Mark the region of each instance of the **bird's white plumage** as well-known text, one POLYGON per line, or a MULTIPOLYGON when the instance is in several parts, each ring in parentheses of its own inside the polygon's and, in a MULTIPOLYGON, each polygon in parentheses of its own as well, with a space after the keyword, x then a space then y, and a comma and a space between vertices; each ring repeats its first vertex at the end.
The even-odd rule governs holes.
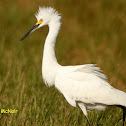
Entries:
POLYGON ((38 27, 41 27, 45 25, 48 25, 49 27, 49 32, 45 41, 44 49, 43 53, 42 68, 42 74, 44 81, 46 84, 46 85, 50 86, 54 85, 55 81, 56 74, 58 69, 60 66, 57 62, 57 60, 55 56, 55 46, 56 38, 60 29, 61 23, 61 17, 56 10, 50 7, 44 8, 46 7, 39 7, 39 10, 35 16, 36 16, 38 22, 41 18, 43 21, 43 23, 38 27))
MULTIPOLYGON (((82 102, 88 107, 86 108, 90 110, 93 109, 104 109, 103 106, 108 105, 115 105, 119 104, 119 99, 117 93, 119 93, 123 95, 124 97, 123 101, 124 100, 126 99, 126 95, 124 92, 124 94, 120 91, 113 88, 106 80, 105 76, 99 72, 97 70, 97 74, 95 73, 98 68, 93 65, 82 65, 78 66, 72 66, 62 67, 58 72, 56 76, 55 85, 62 93, 66 99, 72 106, 76 106, 76 102, 82 102), (95 67, 93 68, 90 67, 95 67), (100 106, 101 104, 101 108, 100 106), (100 107, 97 107, 98 106, 100 107)), ((125 103, 122 105, 126 105, 125 103)))
POLYGON ((76 107, 77 104, 82 110, 86 117, 87 115, 87 110, 91 110, 95 109, 102 110, 106 108, 106 106, 111 105, 118 105, 125 106, 126 108, 126 93, 125 93, 114 88, 109 84, 107 79, 105 75, 101 72, 100 68, 92 64, 83 65, 71 66, 63 66, 59 65, 55 56, 55 44, 57 36, 61 26, 61 17, 57 11, 52 8, 49 7, 45 8, 40 7, 38 13, 35 15, 38 21, 42 19, 43 23, 39 25, 38 29, 39 28, 45 25, 49 25, 49 32, 45 41, 42 64, 42 72, 43 78, 47 86, 55 86, 63 95, 68 102, 70 104, 75 107, 76 107))
POLYGON ((48 26, 51 22, 52 24, 52 21, 59 22, 61 19, 61 17, 59 13, 54 9, 50 7, 39 7, 39 9, 37 13, 36 12, 35 16, 37 19, 38 22, 40 19, 44 19, 42 25, 43 27, 43 25, 47 25, 48 22, 48 26))
POLYGON ((48 25, 49 27, 49 32, 45 41, 43 56, 42 66, 42 70, 43 78, 46 84, 49 86, 55 85, 56 88, 63 94, 65 98, 72 106, 76 106, 77 102, 81 102, 87 107, 85 108, 90 110, 94 109, 103 109, 108 105, 116 105, 118 104, 126 106, 126 97, 126 93, 125 93, 114 88, 109 84, 107 79, 105 75, 101 72, 100 68, 93 64, 82 65, 72 66, 63 66, 59 65, 55 56, 55 44, 58 33, 61 26, 61 17, 58 13, 57 11, 52 8, 48 7, 46 8, 42 8, 40 7, 38 12, 36 15, 38 22, 41 18, 43 21, 43 23, 41 27, 44 25, 48 25), (122 102, 122 100, 125 101, 125 102, 122 102))

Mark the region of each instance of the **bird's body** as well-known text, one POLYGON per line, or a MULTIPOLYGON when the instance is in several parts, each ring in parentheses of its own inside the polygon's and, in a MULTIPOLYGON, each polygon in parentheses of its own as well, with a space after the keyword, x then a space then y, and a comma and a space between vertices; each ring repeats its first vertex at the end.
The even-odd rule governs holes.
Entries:
MULTIPOLYGON (((40 7, 38 12, 36 15, 36 17, 38 21, 35 26, 37 25, 38 28, 43 27, 41 26, 48 25, 49 27, 49 32, 45 41, 42 64, 42 71, 43 79, 46 85, 50 86, 54 86, 58 89, 60 93, 62 93, 65 98, 68 102, 70 104, 75 107, 78 105, 82 110, 85 116, 87 117, 87 110, 92 110, 96 109, 99 110, 103 110, 108 106, 120 106, 124 108, 126 107, 126 93, 121 91, 114 88, 109 84, 105 75, 101 73, 101 72, 100 68, 93 64, 80 65, 74 66, 63 66, 59 65, 55 56, 55 42, 61 26, 61 17, 58 13, 58 12, 51 8, 42 8, 40 7)), ((21 40, 22 40, 30 33, 28 33, 22 37, 21 40)), ((123 120, 123 126, 124 124, 124 118, 123 120)), ((125 119, 125 114, 124 117, 125 119)))
POLYGON ((89 110, 97 109, 100 110, 104 109, 106 105, 121 105, 125 106, 126 98, 126 94, 112 87, 106 80, 105 76, 97 71, 100 69, 91 64, 88 65, 74 66, 64 67, 59 70, 56 76, 55 83, 55 87, 63 94, 66 99, 71 105, 75 107, 76 106, 76 102, 82 102, 86 107, 89 110), (121 97, 118 95, 121 94, 121 97), (123 99, 122 97, 123 95, 123 99))

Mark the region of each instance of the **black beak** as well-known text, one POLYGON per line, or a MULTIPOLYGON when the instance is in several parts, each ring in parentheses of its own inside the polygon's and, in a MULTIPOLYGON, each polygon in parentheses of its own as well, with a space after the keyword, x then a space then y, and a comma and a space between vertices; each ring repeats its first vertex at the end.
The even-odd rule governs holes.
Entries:
POLYGON ((27 33, 23 35, 19 41, 21 41, 27 37, 33 30, 37 28, 40 24, 35 24, 27 33))

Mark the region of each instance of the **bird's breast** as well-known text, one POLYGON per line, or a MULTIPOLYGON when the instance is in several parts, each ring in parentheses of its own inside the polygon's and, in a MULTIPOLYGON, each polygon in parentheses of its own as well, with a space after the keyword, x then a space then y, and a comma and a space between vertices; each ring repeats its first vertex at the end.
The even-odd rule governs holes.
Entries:
POLYGON ((43 66, 42 64, 42 76, 44 81, 46 85, 51 86, 53 86, 55 84, 55 80, 57 72, 58 67, 55 65, 51 66, 51 65, 44 64, 43 66))

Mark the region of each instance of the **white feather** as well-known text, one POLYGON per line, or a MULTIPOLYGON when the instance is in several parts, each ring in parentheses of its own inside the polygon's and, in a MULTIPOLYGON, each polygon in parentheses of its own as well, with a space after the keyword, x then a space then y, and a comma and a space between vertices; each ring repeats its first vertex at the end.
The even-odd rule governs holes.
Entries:
MULTIPOLYGON (((43 21, 39 26, 38 28, 43 27, 41 26, 48 25, 49 27, 49 32, 45 41, 42 64, 42 71, 43 79, 48 86, 52 86, 54 85, 63 95, 68 102, 70 104, 75 107, 76 107, 77 104, 82 110, 86 117, 87 117, 87 110, 91 110, 95 109, 102 110, 106 108, 106 106, 113 105, 120 105, 126 107, 126 93, 118 90, 114 88, 109 84, 107 79, 105 75, 101 72, 100 68, 95 65, 91 64, 74 66, 63 66, 59 65, 55 56, 55 42, 61 26, 61 17, 59 13, 54 9, 49 7, 45 8, 40 7, 38 13, 35 15, 38 21, 40 20, 43 21)), ((29 33, 29 32, 21 39, 22 41, 29 33)))
POLYGON ((86 110, 91 110, 95 109, 102 110, 106 108, 106 106, 111 105, 119 105, 126 106, 126 93, 125 93, 114 88, 109 84, 106 76, 102 73, 101 72, 100 68, 93 64, 82 65, 72 66, 63 66, 59 65, 55 56, 55 44, 57 36, 61 26, 61 17, 59 13, 58 15, 58 12, 52 8, 48 7, 49 8, 42 8, 40 7, 38 12, 36 15, 37 20, 43 19, 43 24, 40 26, 48 25, 49 27, 49 32, 45 41, 42 64, 42 70, 43 78, 46 84, 46 85, 51 86, 55 85, 55 86, 63 95, 68 102, 70 104, 75 107, 78 105, 85 110, 81 110, 86 114, 86 110), (86 107, 82 107, 82 105, 84 106, 86 107))
POLYGON ((116 105, 120 104, 121 105, 126 106, 126 101, 123 104, 123 101, 126 100, 126 95, 126 94, 114 88, 106 81, 105 76, 101 73, 97 71, 97 74, 94 72, 99 69, 93 65, 80 65, 78 66, 73 66, 61 67, 58 72, 56 76, 55 83, 56 88, 62 92, 62 93, 67 100, 68 100, 67 98, 68 96, 70 100, 74 100, 71 102, 69 100, 69 103, 73 106, 75 106, 75 103, 74 102, 83 102, 87 107, 88 108, 92 110, 93 109, 101 109, 101 107, 108 105, 116 105), (123 100, 121 103, 120 101, 120 96, 116 94, 120 94, 123 100), (102 74, 102 78, 101 76, 102 74))

